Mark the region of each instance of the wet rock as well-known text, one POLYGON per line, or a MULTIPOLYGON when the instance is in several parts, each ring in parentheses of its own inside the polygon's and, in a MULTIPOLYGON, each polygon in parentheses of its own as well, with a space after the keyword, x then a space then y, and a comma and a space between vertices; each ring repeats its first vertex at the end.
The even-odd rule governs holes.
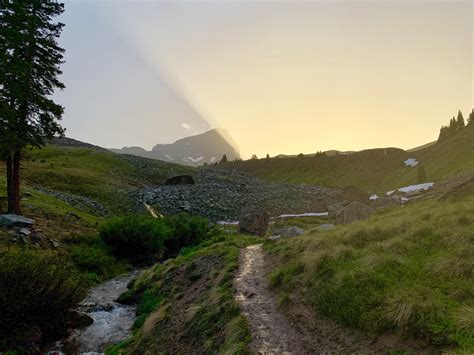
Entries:
POLYGON ((244 210, 241 215, 239 221, 239 231, 242 233, 254 235, 259 236, 264 236, 267 230, 270 218, 269 214, 265 211, 261 209, 251 209, 247 210, 244 210))
POLYGON ((343 224, 347 224, 366 219, 375 211, 369 206, 359 202, 354 202, 349 205, 337 213, 336 218, 335 224, 338 225, 343 224))
POLYGON ((32 226, 35 222, 33 219, 30 219, 20 215, 12 214, 2 214, 4 215, 0 215, 0 226, 4 226, 8 228, 17 227, 28 227, 32 226))

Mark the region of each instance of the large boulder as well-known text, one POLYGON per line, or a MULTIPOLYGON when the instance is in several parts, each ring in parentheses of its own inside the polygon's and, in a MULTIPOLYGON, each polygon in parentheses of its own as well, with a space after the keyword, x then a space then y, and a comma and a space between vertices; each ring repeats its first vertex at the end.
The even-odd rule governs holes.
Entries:
POLYGON ((175 176, 170 178, 166 180, 165 184, 166 186, 185 185, 194 185, 195 182, 194 181, 193 177, 189 175, 178 175, 180 176, 175 176))
POLYGON ((251 209, 242 212, 239 219, 239 231, 242 233, 254 235, 259 236, 264 236, 267 230, 269 223, 270 218, 268 213, 261 209, 251 209))
POLYGON ((353 202, 341 210, 336 214, 336 218, 335 225, 354 223, 352 222, 363 220, 369 217, 374 211, 371 207, 365 204, 358 202, 353 202))
POLYGON ((365 191, 355 186, 349 185, 344 188, 342 192, 342 196, 344 200, 346 200, 350 202, 359 202, 366 203, 369 201, 370 195, 365 191))
POLYGON ((35 222, 34 220, 24 217, 20 215, 12 214, 2 214, 4 215, 0 215, 0 226, 4 226, 8 228, 17 227, 28 227, 32 226, 35 222))

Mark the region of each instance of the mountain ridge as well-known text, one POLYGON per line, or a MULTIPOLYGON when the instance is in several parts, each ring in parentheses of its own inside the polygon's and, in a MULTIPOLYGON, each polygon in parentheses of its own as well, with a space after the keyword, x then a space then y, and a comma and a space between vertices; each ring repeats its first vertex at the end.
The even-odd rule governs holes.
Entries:
POLYGON ((225 129, 220 128, 210 130, 200 134, 182 138, 170 144, 156 144, 150 151, 138 146, 123 147, 120 149, 109 149, 110 151, 121 154, 128 154, 190 166, 199 166, 206 163, 211 164, 219 161, 225 154, 229 160, 240 159, 240 154, 237 145, 225 129))

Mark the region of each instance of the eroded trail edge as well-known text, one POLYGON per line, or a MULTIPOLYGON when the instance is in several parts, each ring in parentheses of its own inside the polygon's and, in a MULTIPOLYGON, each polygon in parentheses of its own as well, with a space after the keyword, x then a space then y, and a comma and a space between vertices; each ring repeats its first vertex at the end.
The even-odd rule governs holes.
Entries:
POLYGON ((307 352, 303 345, 300 335, 291 325, 288 320, 277 308, 277 301, 275 295, 268 290, 267 281, 264 270, 264 256, 261 244, 249 246, 241 251, 239 262, 239 270, 234 282, 234 286, 236 290, 236 300, 240 303, 244 316, 248 319, 253 338, 249 348, 253 352, 261 354, 303 354, 307 352))

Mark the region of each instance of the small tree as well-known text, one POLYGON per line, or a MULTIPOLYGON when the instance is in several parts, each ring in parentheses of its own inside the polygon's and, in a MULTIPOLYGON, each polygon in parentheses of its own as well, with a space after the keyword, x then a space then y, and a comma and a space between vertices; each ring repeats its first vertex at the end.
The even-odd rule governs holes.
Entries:
POLYGON ((270 156, 267 152, 266 159, 270 159, 270 156))
POLYGON ((227 163, 228 162, 228 158, 227 158, 226 154, 224 154, 220 162, 221 163, 227 163))
POLYGON ((457 119, 456 121, 458 130, 464 128, 465 126, 465 121, 462 113, 459 109, 457 119))
POLYGON ((468 125, 470 125, 474 123, 474 108, 469 115, 467 122, 468 125))
POLYGON ((304 158, 304 154, 303 153, 299 153, 297 156, 297 158, 304 158))
POLYGON ((52 1, 23 1, 5 0, 1 2, 0 13, 0 130, 2 137, 0 144, 1 158, 6 161, 7 183, 9 212, 20 214, 20 168, 23 150, 27 147, 40 147, 56 135, 62 135, 64 131, 58 122, 63 115, 63 107, 55 103, 51 98, 55 90, 65 88, 58 78, 61 73, 60 66, 63 62, 63 49, 58 46, 57 40, 64 25, 60 23, 53 23, 53 18, 64 12, 64 4, 52 1))
POLYGON ((253 160, 258 160, 258 156, 255 154, 253 154, 251 158, 253 160))
POLYGON ((423 164, 419 163, 417 167, 417 183, 420 184, 426 182, 427 177, 426 176, 426 172, 424 167, 423 164))

